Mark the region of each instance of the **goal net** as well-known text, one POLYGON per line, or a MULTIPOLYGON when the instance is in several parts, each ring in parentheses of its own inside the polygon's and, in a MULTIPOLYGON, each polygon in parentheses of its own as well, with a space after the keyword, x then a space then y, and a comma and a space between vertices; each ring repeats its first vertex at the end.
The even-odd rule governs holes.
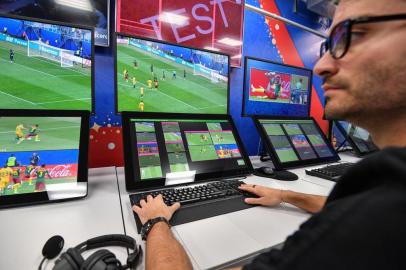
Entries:
POLYGON ((74 63, 73 58, 74 60, 74 51, 66 50, 54 47, 38 41, 28 41, 27 52, 28 57, 41 57, 52 61, 59 62, 62 67, 73 67, 74 63))

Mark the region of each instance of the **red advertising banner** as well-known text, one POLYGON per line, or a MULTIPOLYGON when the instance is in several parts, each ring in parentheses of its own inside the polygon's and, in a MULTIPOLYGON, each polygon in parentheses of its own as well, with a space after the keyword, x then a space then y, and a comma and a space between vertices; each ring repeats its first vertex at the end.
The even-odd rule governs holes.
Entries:
POLYGON ((195 48, 201 48, 224 53, 230 55, 230 62, 231 66, 240 66, 242 50, 243 26, 244 0, 191 0, 187 1, 171 0, 117 0, 117 17, 116 28, 117 32, 143 37, 167 41, 168 42, 195 48))

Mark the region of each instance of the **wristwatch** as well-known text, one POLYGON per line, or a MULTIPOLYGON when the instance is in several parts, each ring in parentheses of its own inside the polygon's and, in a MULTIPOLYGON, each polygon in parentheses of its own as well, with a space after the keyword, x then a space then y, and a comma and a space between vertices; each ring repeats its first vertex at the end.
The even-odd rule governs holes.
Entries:
POLYGON ((148 235, 151 230, 155 224, 161 222, 165 222, 170 228, 170 225, 167 219, 163 217, 158 217, 149 220, 143 225, 140 232, 142 239, 142 240, 146 241, 148 235))

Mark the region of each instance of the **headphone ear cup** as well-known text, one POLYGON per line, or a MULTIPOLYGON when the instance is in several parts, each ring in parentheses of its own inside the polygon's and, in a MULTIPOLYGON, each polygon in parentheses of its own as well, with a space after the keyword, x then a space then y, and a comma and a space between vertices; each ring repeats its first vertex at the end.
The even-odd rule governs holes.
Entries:
POLYGON ((81 269, 86 270, 97 270, 114 269, 118 269, 121 264, 116 258, 114 254, 109 251, 105 249, 102 249, 97 251, 88 257, 84 262, 81 269))
POLYGON ((83 258, 79 252, 75 249, 73 248, 69 248, 66 252, 61 255, 60 257, 56 262, 54 268, 53 266, 53 270, 79 270, 84 262, 83 258))

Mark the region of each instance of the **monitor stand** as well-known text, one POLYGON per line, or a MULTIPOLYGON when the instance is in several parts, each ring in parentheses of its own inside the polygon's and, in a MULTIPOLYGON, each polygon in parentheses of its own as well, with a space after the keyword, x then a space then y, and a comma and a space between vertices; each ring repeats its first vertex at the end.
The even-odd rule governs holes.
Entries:
MULTIPOLYGON (((273 169, 273 173, 265 173, 262 168, 256 168, 254 172, 254 175, 270 178, 283 181, 294 181, 299 179, 298 175, 289 171, 285 170, 279 170, 273 169)), ((269 169, 271 169, 270 166, 269 169)))
MULTIPOLYGON (((293 181, 298 180, 298 175, 289 171, 285 170, 268 167, 255 168, 254 175, 270 178, 283 181, 293 181)), ((260 155, 260 159, 263 163, 272 159, 267 155, 262 154, 260 155)))

